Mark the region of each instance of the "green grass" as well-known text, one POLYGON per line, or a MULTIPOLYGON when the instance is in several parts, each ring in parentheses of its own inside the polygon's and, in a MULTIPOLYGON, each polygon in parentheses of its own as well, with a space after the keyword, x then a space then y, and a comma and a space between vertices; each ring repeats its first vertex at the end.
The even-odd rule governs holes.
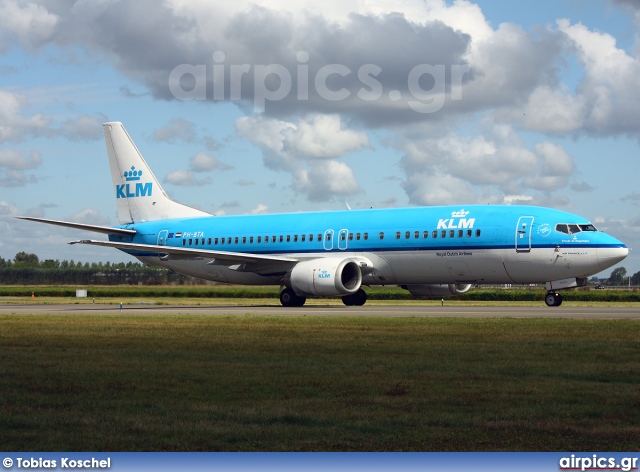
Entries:
POLYGON ((638 450, 640 441, 640 322, 633 320, 512 319, 260 317, 138 316, 0 315, 0 450, 201 451, 473 451, 638 450))

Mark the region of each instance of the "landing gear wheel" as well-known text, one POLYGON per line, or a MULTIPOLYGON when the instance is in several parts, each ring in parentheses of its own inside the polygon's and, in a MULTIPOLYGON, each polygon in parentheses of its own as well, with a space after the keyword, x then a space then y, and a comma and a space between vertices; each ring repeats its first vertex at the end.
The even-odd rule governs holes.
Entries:
POLYGON ((303 306, 306 301, 306 297, 302 297, 297 295, 290 288, 286 288, 280 292, 280 300, 281 304, 285 307, 299 307, 303 306))
POLYGON ((350 295, 342 296, 342 300, 345 306, 361 306, 365 304, 367 297, 366 293, 363 289, 359 289, 356 293, 350 295))
POLYGON ((561 295, 554 292, 548 292, 545 297, 545 302, 549 307, 554 306, 560 306, 562 302, 562 297, 561 295))
POLYGON ((342 297, 342 301, 345 306, 354 306, 353 295, 347 295, 342 297))

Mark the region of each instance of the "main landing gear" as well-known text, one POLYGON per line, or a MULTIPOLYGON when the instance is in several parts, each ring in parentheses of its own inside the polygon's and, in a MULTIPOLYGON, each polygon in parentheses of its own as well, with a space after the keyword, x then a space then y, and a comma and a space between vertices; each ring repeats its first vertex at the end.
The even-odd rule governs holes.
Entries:
POLYGON ((281 304, 285 307, 299 307, 303 306, 306 301, 306 297, 296 295, 294 291, 288 288, 284 288, 280 293, 280 298, 281 304))
POLYGON ((349 306, 360 306, 364 305, 367 299, 366 293, 363 289, 359 289, 358 291, 353 294, 344 296, 342 298, 344 305, 349 306))
MULTIPOLYGON (((304 305, 306 301, 306 297, 297 295, 291 288, 284 288, 280 293, 280 302, 285 307, 300 307, 304 305)), ((364 305, 367 299, 366 292, 362 289, 359 290, 353 294, 341 297, 345 306, 360 306, 364 305)))
POLYGON ((560 306, 562 302, 562 296, 556 292, 550 291, 545 295, 545 302, 549 307, 556 306, 560 306))

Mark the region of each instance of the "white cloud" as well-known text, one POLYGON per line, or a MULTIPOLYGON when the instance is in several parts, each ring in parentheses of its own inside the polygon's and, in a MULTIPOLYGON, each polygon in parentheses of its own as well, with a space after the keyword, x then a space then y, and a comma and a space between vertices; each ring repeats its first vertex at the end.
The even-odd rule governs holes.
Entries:
POLYGON ((203 179, 197 179, 194 172, 190 170, 177 170, 167 174, 164 180, 165 183, 181 186, 200 186, 207 185, 211 183, 211 179, 207 177, 203 179))
POLYGON ((175 142, 179 141, 192 142, 196 139, 195 124, 182 118, 172 118, 167 125, 157 130, 153 134, 153 140, 160 142, 175 142))
POLYGON ((311 114, 293 123, 280 120, 254 116, 241 118, 236 121, 237 131, 262 149, 265 165, 276 170, 284 170, 293 176, 293 189, 305 194, 312 201, 325 201, 337 196, 351 195, 361 190, 351 169, 346 164, 333 159, 371 145, 366 133, 347 129, 338 115, 325 115, 311 114))
POLYGON ((107 120, 106 116, 101 115, 99 119, 84 114, 73 120, 67 120, 62 126, 62 131, 67 139, 75 141, 87 141, 101 139, 103 136, 102 123, 106 122, 107 120))
POLYGON ((107 218, 100 214, 98 210, 90 208, 84 208, 70 215, 69 220, 75 222, 88 224, 108 226, 113 223, 107 218))
POLYGON ((213 156, 201 151, 191 158, 189 162, 190 167, 193 171, 198 172, 204 172, 211 171, 215 169, 224 170, 228 170, 233 167, 220 163, 215 156, 213 156))
POLYGON ((5 167, 9 169, 17 170, 34 169, 42 164, 42 158, 40 152, 36 151, 32 151, 29 156, 24 156, 16 150, 10 149, 0 149, 0 167, 5 167))
POLYGON ((255 208, 250 211, 249 210, 249 214, 263 214, 268 212, 268 206, 265 205, 260 203, 255 208))
POLYGON ((50 121, 41 114, 36 114, 30 117, 23 117, 20 110, 28 104, 27 96, 6 90, 0 89, 0 144, 9 141, 20 141, 28 136, 38 135, 46 132, 50 121))
POLYGON ((19 2, 8 0, 3 0, 0 4, 0 50, 7 48, 11 41, 15 37, 20 41, 21 45, 27 49, 33 49, 41 45, 51 38, 55 30, 58 20, 57 16, 50 13, 44 5, 40 5, 30 2, 19 2))
POLYGON ((353 172, 346 164, 333 160, 313 162, 310 170, 302 169, 295 173, 294 188, 298 191, 307 194, 309 201, 326 201, 337 196, 353 195, 359 192, 360 188, 353 174, 353 172))
POLYGON ((400 162, 408 177, 403 185, 412 203, 433 205, 456 202, 456 195, 464 202, 474 203, 501 202, 505 195, 520 195, 524 189, 538 190, 548 192, 566 187, 575 167, 573 159, 563 147, 546 141, 536 144, 533 149, 528 149, 511 127, 486 121, 484 136, 459 136, 451 133, 439 138, 417 138, 409 133, 398 143, 405 154, 400 162))
POLYGON ((350 152, 371 146, 366 133, 347 129, 338 115, 328 115, 312 114, 298 121, 296 126, 286 126, 282 131, 282 151, 299 157, 320 158, 333 158, 340 157, 350 152))

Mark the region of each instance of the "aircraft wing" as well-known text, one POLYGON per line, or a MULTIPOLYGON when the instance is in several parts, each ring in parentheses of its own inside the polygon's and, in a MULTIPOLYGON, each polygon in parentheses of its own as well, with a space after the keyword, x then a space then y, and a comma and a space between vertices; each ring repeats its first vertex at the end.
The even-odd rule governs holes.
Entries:
POLYGON ((227 266, 239 264, 248 264, 244 270, 248 270, 253 265, 260 266, 278 264, 294 265, 300 260, 282 256, 231 252, 156 245, 139 244, 122 242, 94 240, 79 240, 70 242, 67 244, 85 244, 116 248, 128 251, 133 251, 144 252, 154 254, 160 254, 161 260, 182 259, 190 259, 198 257, 210 258, 214 259, 213 263, 227 266))
POLYGON ((125 236, 131 236, 136 234, 136 231, 131 229, 115 228, 104 226, 86 224, 67 222, 63 221, 32 217, 18 216, 16 218, 24 220, 34 221, 49 224, 90 231, 106 234, 109 234, 125 236))

